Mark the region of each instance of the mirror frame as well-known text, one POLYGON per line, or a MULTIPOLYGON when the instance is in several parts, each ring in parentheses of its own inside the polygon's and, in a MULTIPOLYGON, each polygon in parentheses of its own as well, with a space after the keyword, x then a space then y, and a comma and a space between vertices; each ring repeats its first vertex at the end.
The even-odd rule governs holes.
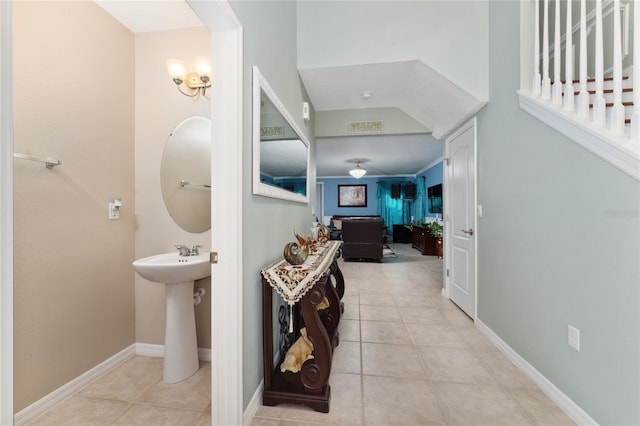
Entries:
POLYGON ((252 129, 253 133, 253 194, 274 198, 308 204, 310 199, 309 195, 310 189, 310 144, 305 133, 301 129, 293 118, 286 109, 274 91, 259 70, 257 66, 253 66, 253 125, 252 129), (298 136, 307 149, 306 168, 306 192, 304 196, 281 188, 263 183, 260 178, 260 141, 261 113, 261 92, 262 90, 298 136))

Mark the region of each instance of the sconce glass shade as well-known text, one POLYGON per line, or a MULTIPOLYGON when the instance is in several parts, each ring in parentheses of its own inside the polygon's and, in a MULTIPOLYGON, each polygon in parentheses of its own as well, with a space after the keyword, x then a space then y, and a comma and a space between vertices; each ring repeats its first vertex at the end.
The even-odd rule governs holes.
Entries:
POLYGON ((357 179, 358 179, 365 175, 366 174, 366 170, 361 168, 359 162, 360 161, 356 161, 356 166, 352 169, 349 172, 350 175, 357 179))
POLYGON ((211 67, 209 62, 207 58, 201 57, 197 57, 196 60, 196 72, 200 78, 205 77, 206 77, 210 80, 211 74, 211 67))
POLYGON ((167 62, 167 69, 169 74, 174 81, 179 80, 180 82, 184 81, 187 75, 187 68, 183 62, 176 59, 168 59, 167 62))

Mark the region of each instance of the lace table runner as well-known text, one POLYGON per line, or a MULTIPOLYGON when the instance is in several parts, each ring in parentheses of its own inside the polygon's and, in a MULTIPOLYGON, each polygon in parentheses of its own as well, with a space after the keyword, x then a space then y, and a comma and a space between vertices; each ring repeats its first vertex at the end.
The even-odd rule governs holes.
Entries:
POLYGON ((263 269, 261 273, 273 289, 282 297, 284 301, 291 305, 296 303, 317 283, 329 267, 334 259, 337 251, 341 244, 341 241, 329 241, 323 246, 319 246, 316 253, 310 254, 303 264, 299 265, 292 265, 283 259, 279 260, 263 269))

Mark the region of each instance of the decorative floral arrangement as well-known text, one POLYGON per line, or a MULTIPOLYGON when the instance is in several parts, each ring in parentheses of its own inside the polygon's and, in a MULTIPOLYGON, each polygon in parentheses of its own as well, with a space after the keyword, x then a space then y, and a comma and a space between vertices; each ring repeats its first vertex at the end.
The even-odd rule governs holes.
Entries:
POLYGON ((439 223, 436 221, 429 223, 428 226, 430 232, 434 237, 439 238, 443 238, 443 226, 439 223))

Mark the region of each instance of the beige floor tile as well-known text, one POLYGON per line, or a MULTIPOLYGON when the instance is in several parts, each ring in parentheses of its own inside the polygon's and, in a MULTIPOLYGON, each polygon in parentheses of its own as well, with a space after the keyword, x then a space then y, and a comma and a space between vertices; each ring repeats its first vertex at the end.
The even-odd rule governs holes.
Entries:
POLYGON ((499 383, 508 388, 538 389, 536 385, 505 356, 500 351, 485 351, 483 352, 476 352, 475 355, 499 383))
POLYGON ((212 418, 210 410, 207 412, 201 413, 194 425, 195 426, 211 426, 212 422, 212 418))
POLYGON ((361 329, 362 342, 367 342, 408 345, 412 343, 409 335, 403 323, 399 322, 369 321, 361 321, 360 325, 361 329))
POLYGON ((278 419, 257 417, 257 416, 252 419, 250 426, 276 426, 280 425, 280 421, 278 419))
POLYGON ((184 408, 202 411, 211 403, 211 365, 207 362, 201 362, 199 370, 191 377, 181 382, 173 384, 167 384, 163 382, 159 382, 142 395, 139 401, 149 403, 178 408, 184 408))
POLYGON ((341 317, 341 321, 344 319, 359 320, 360 318, 360 308, 359 304, 347 304, 345 303, 344 307, 344 311, 341 317))
POLYGON ((390 295, 393 291, 390 287, 387 282, 379 277, 374 278, 366 279, 360 281, 360 291, 370 293, 386 293, 390 295))
POLYGON ((371 293, 361 292, 359 296, 360 304, 365 305, 371 305, 386 306, 393 303, 393 299, 389 297, 389 293, 378 293, 380 292, 371 293))
POLYGON ((84 397, 80 396, 72 396, 36 418, 27 424, 31 426, 61 426, 59 425, 72 426, 109 425, 133 405, 127 402, 84 397))
POLYGON ((471 425, 478 426, 484 425, 491 426, 497 425, 514 426, 523 426, 532 425, 522 409, 499 386, 488 386, 447 383, 435 383, 435 389, 439 404, 448 426, 467 426, 471 425))
POLYGON ((336 373, 338 374, 332 374, 330 382, 331 388, 331 396, 330 409, 329 413, 319 413, 307 407, 301 406, 286 405, 281 415, 282 420, 294 421, 313 422, 338 425, 363 425, 362 387, 361 376, 348 374, 336 373))
POLYGON ((354 374, 361 374, 361 365, 360 342, 341 341, 339 345, 334 349, 331 370, 332 374, 336 372, 354 374))
POLYGON ((460 309, 443 309, 442 311, 444 316, 449 323, 453 325, 459 326, 463 326, 474 327, 474 323, 472 319, 468 316, 460 309))
POLYGON ((421 346, 418 349, 429 379, 435 381, 474 384, 487 384, 496 385, 496 381, 475 355, 467 349, 447 348, 429 347, 421 346))
POLYGON ((280 418, 282 413, 283 407, 282 405, 271 406, 267 406, 260 404, 256 412, 255 416, 263 418, 267 418, 278 419, 280 418))
POLYGON ((338 329, 340 333, 340 341, 360 341, 360 320, 346 319, 342 318, 339 323, 338 329))
POLYGON ((434 390, 429 382, 383 377, 364 376, 363 381, 365 422, 367 426, 372 425, 445 425, 444 419, 439 409, 434 390))
POLYGON ((145 392, 155 384, 162 380, 163 370, 163 359, 151 357, 134 356, 97 379, 79 391, 77 395, 134 402, 145 392))
POLYGON ((394 294, 393 297, 396 306, 401 307, 415 307, 424 308, 435 307, 431 301, 428 296, 413 295, 399 294, 394 294))
POLYGON ((360 320, 377 321, 392 321, 401 322, 402 320, 400 313, 394 304, 392 299, 388 296, 389 304, 383 306, 379 305, 368 305, 360 303, 360 320))
POLYGON ((477 329, 474 327, 455 327, 451 330, 458 334, 467 347, 474 352, 498 351, 497 347, 477 329))
POLYGON ((452 348, 466 348, 466 346, 457 334, 451 332, 451 327, 442 325, 433 325, 409 323, 406 326, 413 342, 417 346, 424 346, 452 348))
POLYGON ((369 375, 416 379, 426 379, 426 374, 420 362, 418 355, 413 346, 409 345, 396 345, 369 343, 362 343, 362 348, 363 374, 369 375))
POLYGON ((433 308, 411 307, 404 307, 399 311, 404 322, 408 323, 427 324, 448 324, 448 322, 440 309, 433 308))
POLYGON ((133 426, 137 425, 144 426, 150 425, 159 426, 172 426, 193 425, 202 412, 168 407, 162 407, 150 405, 136 404, 129 410, 116 420, 113 424, 117 426, 133 426))
POLYGON ((555 426, 562 426, 575 425, 575 423, 550 400, 543 392, 538 389, 512 389, 508 391, 516 401, 533 420, 536 425, 555 426))

